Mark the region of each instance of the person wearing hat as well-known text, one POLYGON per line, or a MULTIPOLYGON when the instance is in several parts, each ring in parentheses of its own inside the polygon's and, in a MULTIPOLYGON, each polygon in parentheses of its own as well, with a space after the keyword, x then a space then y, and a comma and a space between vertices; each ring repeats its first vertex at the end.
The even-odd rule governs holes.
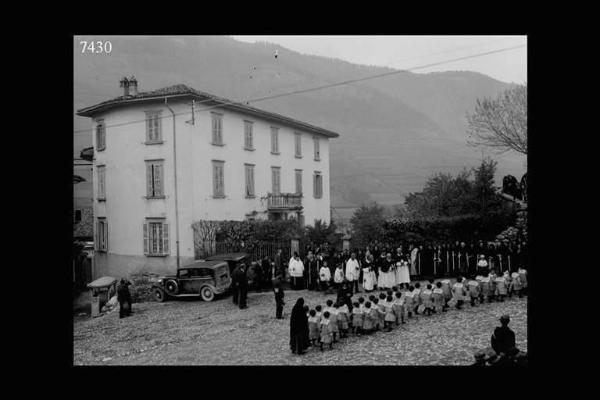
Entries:
POLYGON ((519 352, 515 345, 515 334, 508 326, 510 319, 509 315, 506 314, 501 316, 500 321, 502 326, 495 328, 494 332, 491 338, 491 345, 493 349, 500 358, 508 359, 519 352))
POLYGON ((479 257, 479 259, 477 263, 477 270, 478 274, 484 275, 487 271, 488 273, 488 263, 486 259, 484 254, 480 254, 479 257))

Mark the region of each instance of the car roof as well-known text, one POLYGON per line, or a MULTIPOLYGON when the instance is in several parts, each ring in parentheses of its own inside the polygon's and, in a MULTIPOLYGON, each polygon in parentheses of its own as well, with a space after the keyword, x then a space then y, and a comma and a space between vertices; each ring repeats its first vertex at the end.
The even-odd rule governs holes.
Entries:
POLYGON ((243 259, 248 257, 250 255, 247 253, 240 252, 236 253, 228 253, 220 254, 205 258, 207 259, 205 260, 216 260, 239 261, 243 259))
POLYGON ((211 261, 199 260, 184 266, 182 266, 178 269, 202 268, 208 268, 215 269, 221 266, 227 266, 227 263, 224 261, 217 261, 219 260, 211 261))

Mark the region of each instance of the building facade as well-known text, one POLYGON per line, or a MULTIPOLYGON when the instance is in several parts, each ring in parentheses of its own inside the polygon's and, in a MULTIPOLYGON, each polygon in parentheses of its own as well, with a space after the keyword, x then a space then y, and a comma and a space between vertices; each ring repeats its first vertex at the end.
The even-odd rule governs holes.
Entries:
POLYGON ((329 139, 337 137, 336 133, 279 115, 219 98, 182 85, 178 85, 150 92, 137 93, 137 81, 123 79, 120 84, 125 87, 123 96, 78 111, 78 115, 90 117, 94 126, 93 202, 95 253, 95 275, 123 276, 143 271, 172 274, 177 264, 177 252, 181 266, 194 259, 193 223, 201 220, 296 219, 311 226, 318 219, 330 223, 329 158, 329 139))

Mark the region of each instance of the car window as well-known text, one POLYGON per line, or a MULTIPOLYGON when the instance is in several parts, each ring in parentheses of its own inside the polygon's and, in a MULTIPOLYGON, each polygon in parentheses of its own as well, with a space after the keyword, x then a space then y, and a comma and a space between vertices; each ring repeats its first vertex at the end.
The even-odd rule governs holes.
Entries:
POLYGON ((208 268, 203 268, 198 270, 198 276, 201 277, 211 277, 212 275, 212 270, 208 268))
POLYGON ((190 276, 190 271, 186 269, 181 269, 183 270, 179 270, 179 278, 189 278, 190 276))

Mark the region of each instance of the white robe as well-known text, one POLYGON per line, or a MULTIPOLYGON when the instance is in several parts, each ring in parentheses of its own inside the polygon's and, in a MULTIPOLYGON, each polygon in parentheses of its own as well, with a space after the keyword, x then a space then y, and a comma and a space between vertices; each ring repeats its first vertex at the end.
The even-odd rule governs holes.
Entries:
POLYGON ((372 272, 370 267, 365 267, 367 268, 363 268, 363 288, 366 290, 373 290, 374 286, 374 276, 375 276, 372 272))
POLYGON ((406 262, 399 262, 397 263, 396 272, 396 277, 395 284, 397 285, 403 283, 410 283, 410 277, 408 263, 406 262))

